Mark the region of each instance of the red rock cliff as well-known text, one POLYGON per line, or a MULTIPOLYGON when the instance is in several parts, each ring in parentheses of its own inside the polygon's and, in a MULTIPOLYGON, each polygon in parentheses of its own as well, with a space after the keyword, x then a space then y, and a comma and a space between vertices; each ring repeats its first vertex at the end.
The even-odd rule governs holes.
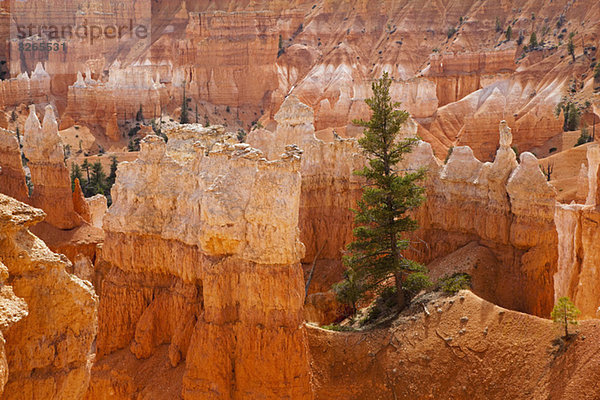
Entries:
MULTIPOLYGON (((168 344, 168 358, 171 365, 185 368, 181 385, 184 399, 288 398, 298 399, 311 398, 305 336, 302 324, 303 281, 300 262, 304 249, 298 236, 298 213, 300 197, 300 153, 293 147, 288 147, 281 160, 267 162, 258 151, 245 144, 232 144, 232 138, 216 144, 210 130, 196 127, 197 132, 170 132, 168 146, 157 136, 148 136, 142 143, 140 157, 136 162, 119 164, 117 180, 112 193, 114 202, 103 222, 107 237, 102 252, 104 277, 99 284, 100 297, 98 351, 104 356, 126 346, 139 359, 151 358, 161 344, 168 344)), ((115 385, 99 376, 93 383, 88 398, 99 398, 106 388, 115 385)))
POLYGON ((97 299, 90 284, 65 271, 69 263, 65 256, 51 252, 42 241, 29 232, 28 228, 45 218, 43 212, 0 194, 0 269, 3 281, 10 282, 10 287, 2 283, 0 294, 1 313, 0 324, 4 339, 5 362, 0 362, 4 385, 3 399, 81 399, 87 390, 97 326, 97 299), (6 371, 9 377, 6 383, 6 371))

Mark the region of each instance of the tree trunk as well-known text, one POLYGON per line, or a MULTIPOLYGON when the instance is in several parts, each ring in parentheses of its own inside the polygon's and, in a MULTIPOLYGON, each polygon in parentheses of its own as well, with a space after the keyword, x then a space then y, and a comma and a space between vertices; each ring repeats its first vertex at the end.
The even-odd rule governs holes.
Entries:
POLYGON ((405 296, 404 291, 402 285, 402 275, 399 271, 394 274, 395 281, 395 285, 397 290, 397 299, 398 305, 400 310, 403 310, 406 306, 405 296))

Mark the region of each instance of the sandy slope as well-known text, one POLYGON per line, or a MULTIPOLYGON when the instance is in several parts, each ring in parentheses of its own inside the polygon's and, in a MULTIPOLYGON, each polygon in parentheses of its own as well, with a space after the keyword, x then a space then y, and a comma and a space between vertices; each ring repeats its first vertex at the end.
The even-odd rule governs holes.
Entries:
POLYGON ((427 303, 426 307, 431 315, 427 317, 420 306, 413 307, 414 315, 400 317, 390 328, 368 332, 344 333, 309 327, 308 331, 314 378, 317 399, 470 399, 512 399, 600 399, 600 320, 585 321, 579 327, 579 335, 562 350, 552 342, 560 335, 551 321, 503 309, 479 298, 470 292, 464 291, 458 295, 427 303))

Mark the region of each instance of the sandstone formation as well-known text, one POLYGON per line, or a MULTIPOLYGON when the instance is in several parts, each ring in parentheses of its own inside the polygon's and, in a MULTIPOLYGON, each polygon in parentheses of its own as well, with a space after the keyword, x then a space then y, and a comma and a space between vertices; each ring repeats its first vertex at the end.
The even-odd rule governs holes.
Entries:
POLYGON ((344 269, 341 263, 342 253, 345 247, 353 238, 352 233, 354 216, 351 210, 361 194, 361 179, 353 174, 365 161, 355 140, 342 138, 336 135, 332 142, 325 142, 315 137, 314 114, 312 109, 298 100, 294 95, 289 95, 275 116, 278 125, 274 133, 264 129, 253 130, 247 137, 247 142, 265 153, 269 159, 274 159, 283 152, 286 146, 292 144, 299 145, 303 153, 300 170, 302 177, 299 218, 300 238, 306 247, 306 252, 302 261, 308 274, 315 264, 306 302, 307 312, 306 316, 311 321, 326 323, 336 320, 342 310, 330 291, 331 285, 339 280, 344 269))
POLYGON ((5 194, 22 201, 28 200, 28 189, 26 183, 25 171, 23 170, 20 147, 17 137, 13 132, 2 129, 0 129, 0 191, 5 194))
POLYGON ((480 399, 499 400, 508 399, 523 400, 553 398, 572 400, 599 397, 600 391, 595 383, 600 377, 598 343, 600 332, 596 321, 585 321, 577 328, 581 334, 568 345, 556 344, 557 330, 549 320, 503 309, 477 297, 469 291, 461 291, 458 295, 449 297, 425 298, 393 322, 391 327, 364 332, 335 332, 313 327, 307 328, 313 367, 316 399, 344 398, 354 400, 399 399, 413 398, 418 399, 480 399))
POLYGON ((28 166, 31 173, 31 180, 34 187, 29 201, 31 205, 41 208, 47 213, 46 222, 60 229, 71 229, 82 224, 83 220, 81 216, 74 211, 69 173, 64 161, 64 152, 58 131, 58 127, 52 106, 47 105, 42 126, 39 121, 35 111, 35 106, 31 105, 29 116, 25 125, 25 131, 23 139, 23 151, 28 160, 28 166))
POLYGON ((588 171, 589 189, 586 204, 557 204, 555 214, 556 229, 558 234, 558 270, 555 275, 555 299, 566 295, 573 300, 577 307, 581 310, 584 317, 597 319, 600 315, 600 292, 598 285, 600 278, 597 268, 600 251, 598 247, 598 231, 597 227, 600 220, 599 204, 600 192, 597 187, 600 156, 597 144, 588 147, 587 155, 589 167, 588 171))
POLYGON ((486 288, 482 294, 502 306, 542 316, 548 316, 554 303, 553 292, 553 275, 557 267, 557 238, 553 220, 554 214, 555 191, 543 175, 534 156, 528 152, 521 155, 521 163, 517 165, 515 152, 510 148, 512 140, 510 129, 504 121, 500 124, 500 147, 493 162, 482 163, 474 157, 472 150, 468 147, 455 147, 446 165, 441 166, 434 157, 429 144, 421 142, 403 163, 406 169, 428 166, 427 201, 415 214, 421 228, 411 236, 412 245, 410 255, 424 264, 449 254, 474 241, 490 250, 497 261, 472 271, 474 280, 483 283, 492 275, 497 277, 493 288, 486 288))
POLYGON ((360 195, 360 179, 353 175, 353 171, 359 169, 365 163, 355 140, 348 140, 338 137, 332 142, 325 142, 315 137, 314 116, 312 109, 298 100, 295 96, 290 95, 274 117, 278 124, 276 131, 257 130, 250 133, 247 139, 248 143, 264 152, 272 160, 282 153, 286 146, 292 144, 298 145, 303 151, 301 167, 302 179, 302 190, 300 206, 300 224, 301 240, 306 246, 305 262, 311 262, 321 249, 319 259, 339 260, 344 247, 352 238, 353 215, 351 211, 360 195))
MULTIPOLYGON (((303 280, 300 264, 304 248, 299 240, 298 215, 300 196, 300 153, 295 146, 288 146, 281 160, 266 161, 260 152, 245 144, 232 144, 230 138, 213 142, 217 131, 191 126, 179 132, 170 132, 168 145, 157 136, 147 136, 143 141, 139 159, 131 163, 120 163, 112 193, 113 203, 104 220, 105 240, 102 251, 102 260, 97 266, 103 273, 97 288, 100 295, 98 353, 104 357, 126 347, 140 360, 164 353, 163 367, 184 365, 181 396, 186 399, 288 398, 295 399, 311 398, 305 333, 302 327, 303 280), (168 344, 168 351, 157 353, 161 344, 168 344)), ((99 398, 93 388, 107 383, 101 370, 97 370, 92 379, 91 398, 99 398)), ((134 397, 144 389, 133 387, 123 398, 134 397)), ((117 381, 108 379, 116 392, 117 381)))
POLYGON ((2 397, 6 399, 81 399, 87 390, 97 326, 97 299, 91 285, 66 272, 66 267, 70 264, 64 256, 51 252, 42 241, 29 232, 28 228, 44 219, 43 211, 32 208, 11 198, 0 194, 0 266, 3 282, 0 299, 1 307, 0 329, 4 336, 4 346, 5 357, 0 357, 2 381, 6 383, 2 397))
POLYGON ((28 75, 29 71, 25 71, 12 79, 0 80, 0 107, 14 107, 20 104, 33 102, 36 103, 43 103, 49 101, 50 87, 50 76, 45 70, 41 63, 37 63, 33 72, 31 72, 31 77, 28 75))
POLYGON ((78 73, 77 80, 73 85, 69 87, 66 110, 61 123, 61 129, 65 129, 75 124, 82 124, 102 133, 112 141, 117 141, 121 139, 118 123, 129 120, 135 120, 141 106, 145 118, 150 119, 161 115, 162 107, 167 105, 169 101, 169 96, 164 84, 160 84, 160 76, 153 76, 151 69, 144 65, 137 65, 121 68, 120 63, 116 62, 110 69, 107 82, 98 81, 91 78, 91 73, 87 71, 85 81, 81 73, 78 73))
MULTIPOLYGON (((152 10, 152 39, 122 47, 102 38, 95 46, 70 40, 71 51, 20 55, 13 45, 10 66, 13 78, 43 62, 51 80, 51 91, 59 110, 68 107, 60 126, 67 127, 77 123, 91 126, 96 135, 119 141, 119 124, 134 117, 141 105, 148 120, 163 111, 177 116, 185 85, 190 111, 199 108, 200 117, 246 128, 260 118, 268 125, 287 96, 293 94, 314 110, 316 131, 335 128, 342 136, 356 136, 359 132, 348 121, 369 115, 364 99, 369 96, 371 81, 387 70, 393 78, 392 95, 416 118, 421 136, 433 146, 434 153, 442 159, 450 146, 469 145, 477 158, 492 161, 497 141, 496 123, 503 118, 513 127, 516 147, 522 152, 536 147, 562 132, 562 118, 552 114, 574 79, 591 86, 590 64, 597 49, 587 45, 584 54, 571 64, 560 42, 565 35, 557 25, 564 24, 569 33, 590 14, 584 2, 555 1, 551 3, 536 1, 524 5, 511 0, 500 5, 488 0, 481 2, 426 3, 415 6, 415 2, 357 4, 350 2, 316 4, 303 0, 285 3, 260 1, 187 2, 182 0, 152 2, 152 7, 121 6, 117 11, 112 3, 94 2, 77 7, 76 1, 68 1, 58 14, 64 22, 79 23, 89 20, 106 24, 130 21, 149 24, 147 12, 152 10), (521 32, 527 38, 534 30, 543 44, 536 50, 523 52, 522 44, 515 42, 521 32), (510 41, 498 32, 497 23, 503 31, 510 24, 514 32, 510 41), (448 28, 457 30, 448 38, 448 28)), ((36 8, 20 2, 13 12, 16 21, 40 23, 48 13, 48 4, 36 8)), ((579 44, 597 33, 584 24, 574 40, 579 44)))
POLYGON ((107 210, 107 198, 104 196, 99 194, 85 199, 89 208, 90 214, 91 225, 97 228, 102 228, 102 222, 107 210))

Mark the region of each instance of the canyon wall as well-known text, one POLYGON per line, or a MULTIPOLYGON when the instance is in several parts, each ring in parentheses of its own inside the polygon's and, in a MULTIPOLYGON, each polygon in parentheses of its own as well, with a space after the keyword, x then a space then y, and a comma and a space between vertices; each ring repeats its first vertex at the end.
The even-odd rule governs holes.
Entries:
MULTIPOLYGON (((194 125, 170 132, 168 145, 157 136, 147 136, 142 142, 140 156, 135 162, 120 163, 112 193, 113 203, 104 220, 106 236, 98 268, 101 272, 97 287, 100 295, 98 353, 107 360, 113 352, 127 347, 139 360, 163 356, 162 368, 184 367, 181 380, 181 395, 186 399, 235 399, 239 398, 294 399, 311 398, 305 331, 302 325, 303 281, 300 263, 305 248, 299 240, 298 215, 300 196, 300 151, 289 145, 280 160, 266 161, 260 152, 245 144, 234 144, 233 137, 194 125), (161 353, 159 347, 168 344, 168 351, 161 353)), ((107 387, 123 399, 143 392, 143 388, 123 388, 99 370, 94 373, 88 399, 101 398, 107 387)))
POLYGON ((41 63, 37 63, 34 70, 29 78, 28 70, 13 78, 4 80, 0 80, 0 107, 15 107, 21 104, 40 103, 48 103, 50 100, 50 86, 51 80, 50 76, 46 71, 41 63))
POLYGON ((29 232, 28 228, 44 219, 44 212, 33 208, 0 193, 0 273, 2 281, 0 296, 1 309, 0 328, 4 337, 0 360, 0 381, 5 383, 2 399, 82 399, 88 386, 97 326, 97 299, 90 284, 65 271, 70 265, 65 256, 51 252, 41 240, 29 232))
POLYGON ((600 192, 598 188, 598 167, 600 163, 600 149, 597 144, 593 144, 587 150, 589 187, 586 204, 557 204, 555 213, 556 229, 558 233, 558 270, 554 277, 555 283, 555 298, 566 296, 570 298, 581 311, 583 316, 587 318, 598 318, 600 314, 600 273, 597 268, 600 255, 598 225, 600 221, 600 212, 598 208, 600 197, 600 192))
POLYGON ((0 129, 0 191, 5 194, 21 201, 27 201, 28 197, 28 189, 26 183, 26 178, 22 163, 19 139, 13 132, 4 129, 0 129))
POLYGON ((530 153, 522 153, 518 165, 515 153, 510 147, 512 140, 510 129, 503 120, 500 126, 500 147, 493 162, 482 163, 474 157, 473 152, 469 147, 455 147, 445 166, 441 165, 433 155, 430 145, 422 141, 406 158, 403 165, 408 170, 426 166, 429 172, 426 184, 427 202, 417 210, 416 217, 421 228, 411 236, 412 245, 408 255, 421 262, 426 263, 451 253, 474 241, 491 250, 497 262, 481 266, 472 272, 474 281, 490 280, 494 283, 479 295, 505 307, 541 316, 548 316, 554 303, 553 292, 553 275, 557 269, 557 235, 554 225, 554 207, 556 191, 546 180, 535 157, 530 153))
POLYGON ((30 105, 30 115, 25 124, 25 131, 23 139, 23 152, 28 161, 28 166, 31 173, 31 181, 33 185, 33 190, 29 202, 32 206, 42 208, 47 213, 46 222, 60 229, 70 229, 79 226, 83 223, 83 219, 74 209, 69 172, 65 164, 64 150, 58 131, 58 126, 52 106, 46 106, 43 124, 39 122, 34 105, 30 105))
POLYGON ((110 68, 107 82, 91 79, 92 74, 88 69, 84 80, 82 73, 77 73, 77 81, 69 87, 67 99, 67 106, 61 121, 61 129, 65 129, 76 124, 82 124, 89 127, 97 132, 100 132, 113 141, 118 141, 122 139, 119 129, 119 123, 135 120, 141 106, 144 118, 148 120, 160 116, 162 110, 169 102, 169 94, 164 84, 160 84, 160 75, 152 76, 152 70, 142 65, 138 65, 121 68, 118 62, 110 68))

